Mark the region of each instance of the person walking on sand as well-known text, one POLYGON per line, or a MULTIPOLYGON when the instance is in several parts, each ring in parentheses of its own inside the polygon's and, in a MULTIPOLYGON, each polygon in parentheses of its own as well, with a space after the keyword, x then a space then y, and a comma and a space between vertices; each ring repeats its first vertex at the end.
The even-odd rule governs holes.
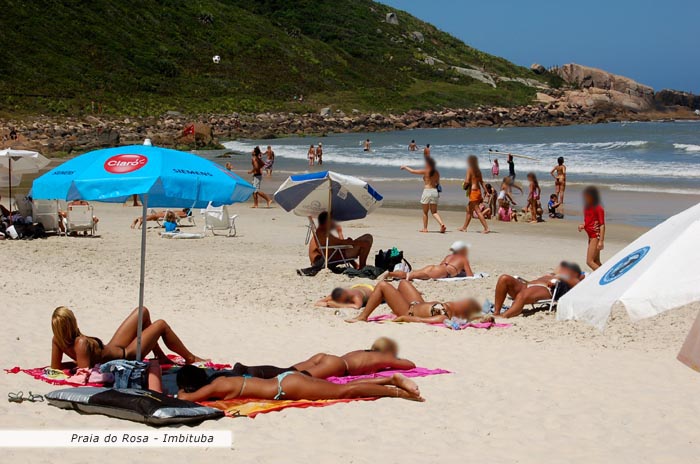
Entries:
POLYGON ((411 140, 410 145, 409 143, 408 149, 409 151, 414 152, 418 150, 417 144, 416 144, 415 140, 411 140))
POLYGON ((560 156, 557 160, 557 165, 552 169, 550 173, 555 180, 555 193, 557 196, 559 204, 564 204, 564 197, 566 185, 566 167, 564 164, 564 158, 560 156))
POLYGON ((429 211, 440 226, 440 233, 445 233, 447 229, 443 221, 438 212, 439 193, 438 188, 440 181, 440 176, 439 172, 436 168, 436 163, 434 159, 429 156, 425 158, 425 164, 423 169, 414 169, 403 165, 400 169, 416 175, 420 175, 423 177, 424 187, 420 202, 421 202, 423 215, 423 228, 419 231, 423 233, 428 233, 428 213, 429 211))
POLYGON ((599 190, 594 186, 589 186, 584 189, 582 193, 584 206, 584 223, 578 226, 578 232, 585 231, 588 236, 588 242, 586 263, 594 271, 602 265, 600 257, 600 252, 604 249, 605 227, 605 212, 602 206, 599 190))
POLYGON ((369 138, 365 140, 363 146, 363 151, 366 152, 370 152, 371 150, 371 142, 369 138))
POLYGON ((322 143, 319 142, 317 146, 315 154, 316 156, 316 160, 319 166, 323 164, 323 147, 322 143))
POLYGON ((484 229, 482 233, 486 234, 490 231, 479 205, 480 206, 483 200, 483 196, 484 184, 482 174, 478 164, 478 159, 475 155, 468 156, 467 164, 468 168, 466 174, 462 187, 467 193, 468 202, 464 226, 458 230, 466 232, 474 214, 479 219, 484 229))
POLYGON ((312 144, 309 149, 307 155, 308 159, 309 167, 313 167, 315 163, 316 151, 314 145, 312 144))
POLYGON ((268 177, 272 176, 274 162, 275 160, 275 154, 271 147, 272 146, 267 146, 267 149, 265 153, 266 157, 264 164, 264 169, 268 177))
POLYGON ((253 179, 252 184, 255 189, 253 196, 254 203, 252 208, 258 208, 259 198, 263 198, 267 203, 268 209, 273 201, 270 196, 260 190, 261 188, 262 176, 264 165, 262 158, 262 154, 258 145, 253 150, 251 158, 252 168, 248 173, 253 175, 253 179))

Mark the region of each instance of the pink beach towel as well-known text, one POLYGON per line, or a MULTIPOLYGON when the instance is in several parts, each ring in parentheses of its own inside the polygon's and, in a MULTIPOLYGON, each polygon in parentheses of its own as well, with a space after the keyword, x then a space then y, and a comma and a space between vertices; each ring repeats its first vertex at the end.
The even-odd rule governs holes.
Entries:
MULTIPOLYGON (((489 329, 493 327, 501 328, 510 327, 512 326, 512 324, 504 323, 493 323, 487 322, 485 323, 466 323, 460 325, 459 330, 468 328, 489 329)), ((397 317, 393 314, 385 314, 383 315, 375 316, 368 318, 368 322, 382 322, 391 321, 397 317)), ((430 323, 430 325, 449 328, 442 323, 430 323)))
POLYGON ((406 377, 423 377, 442 374, 449 374, 453 372, 442 369, 430 369, 418 367, 408 370, 388 370, 379 372, 372 374, 352 376, 334 377, 330 377, 325 380, 338 384, 345 384, 355 380, 364 379, 369 379, 381 377, 389 377, 395 374, 401 374, 406 377))

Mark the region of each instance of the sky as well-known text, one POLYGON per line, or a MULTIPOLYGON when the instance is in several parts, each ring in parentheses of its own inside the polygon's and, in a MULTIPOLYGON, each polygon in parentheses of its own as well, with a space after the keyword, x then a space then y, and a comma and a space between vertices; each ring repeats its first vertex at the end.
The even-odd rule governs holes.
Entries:
POLYGON ((700 0, 419 0, 380 0, 386 4, 405 11, 457 37, 473 47, 527 67, 536 62, 548 67, 572 62, 602 69, 629 77, 658 90, 669 88, 700 93, 700 0))

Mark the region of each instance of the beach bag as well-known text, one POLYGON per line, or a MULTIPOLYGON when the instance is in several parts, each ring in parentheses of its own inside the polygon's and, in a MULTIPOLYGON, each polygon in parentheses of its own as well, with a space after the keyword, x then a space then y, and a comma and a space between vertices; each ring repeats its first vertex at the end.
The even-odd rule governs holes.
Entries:
POLYGON ((375 257, 375 267, 382 269, 385 271, 393 271, 397 264, 406 263, 410 269, 411 265, 404 259, 404 253, 395 247, 388 250, 379 250, 375 257))
POLYGON ((100 365, 100 372, 105 373, 111 373, 114 377, 114 388, 124 388, 147 389, 148 385, 148 374, 149 364, 144 362, 118 359, 100 365))

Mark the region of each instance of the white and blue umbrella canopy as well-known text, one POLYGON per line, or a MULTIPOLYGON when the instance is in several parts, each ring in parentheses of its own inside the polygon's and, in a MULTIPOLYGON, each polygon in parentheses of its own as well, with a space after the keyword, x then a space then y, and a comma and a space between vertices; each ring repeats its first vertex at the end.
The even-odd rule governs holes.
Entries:
POLYGON ((613 304, 619 301, 624 304, 632 321, 654 316, 667 310, 700 300, 700 247, 697 242, 700 235, 700 203, 670 218, 644 234, 612 257, 559 300, 557 312, 557 320, 582 320, 602 330, 608 320, 613 304))
POLYGON ((96 150, 74 158, 49 171, 34 181, 31 196, 36 199, 85 200, 118 203, 124 202, 133 195, 148 196, 149 206, 170 208, 179 207, 206 207, 210 202, 217 206, 247 201, 255 190, 251 184, 215 163, 191 153, 146 145, 135 145, 96 150))
POLYGON ((141 358, 141 342, 144 293, 147 214, 149 206, 172 208, 179 207, 186 208, 205 207, 210 203, 216 206, 246 201, 254 192, 253 186, 235 174, 212 162, 194 154, 147 145, 133 145, 92 151, 72 159, 49 171, 34 181, 31 194, 33 199, 46 199, 85 200, 118 203, 122 203, 135 194, 142 198, 142 222, 138 325, 137 334, 137 360, 141 358))
POLYGON ((338 221, 349 221, 363 218, 381 206, 383 197, 366 182, 358 178, 329 171, 295 175, 288 178, 280 187, 274 195, 275 201, 285 210, 304 217, 316 217, 323 212, 330 212, 332 218, 338 221))

